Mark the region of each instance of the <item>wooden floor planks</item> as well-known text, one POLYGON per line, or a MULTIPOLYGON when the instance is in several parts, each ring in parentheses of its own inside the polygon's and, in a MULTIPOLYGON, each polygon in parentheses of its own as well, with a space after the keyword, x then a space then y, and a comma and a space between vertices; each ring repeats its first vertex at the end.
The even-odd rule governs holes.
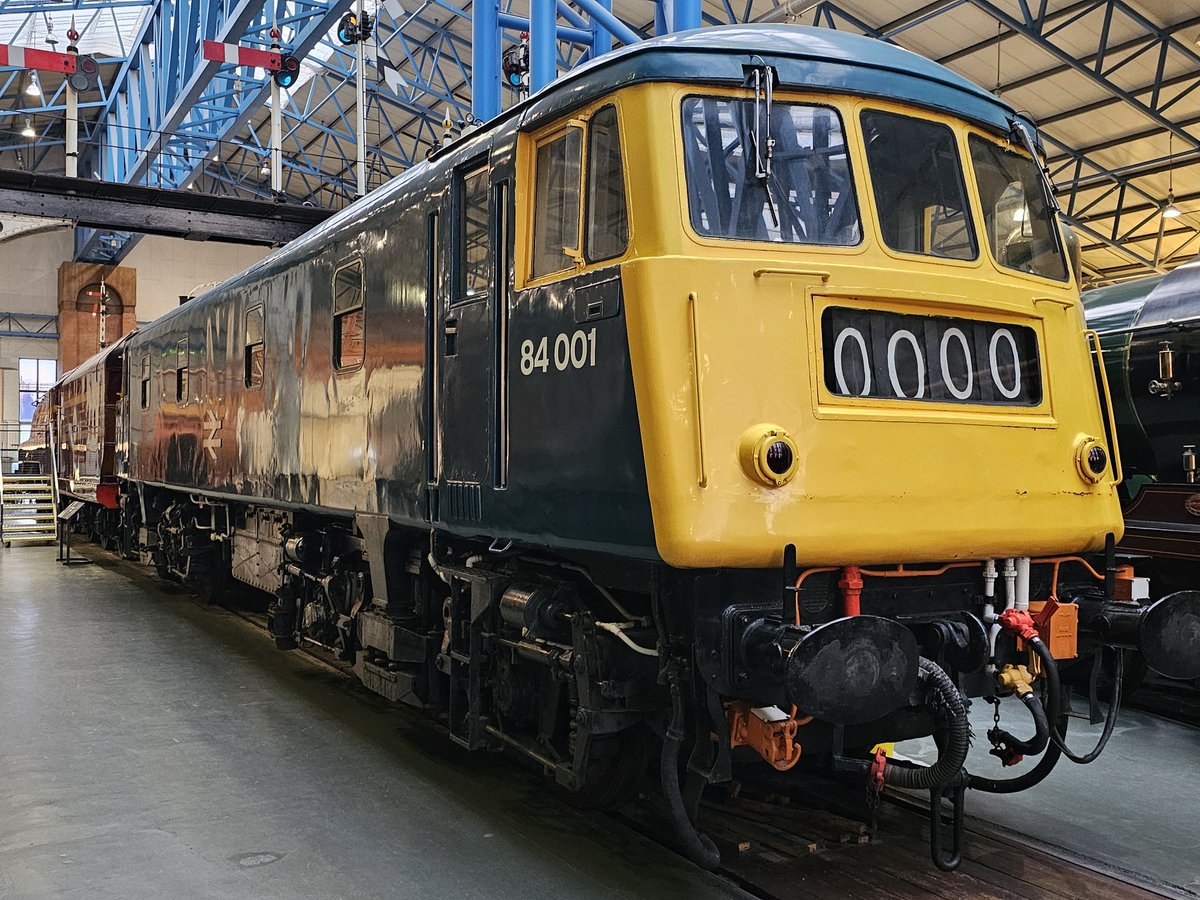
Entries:
MULTIPOLYGON (((843 814, 847 807, 827 802, 838 790, 811 797, 817 809, 795 801, 795 797, 737 789, 726 795, 709 795, 702 803, 700 825, 721 847, 724 871, 764 895, 811 900, 853 900, 871 898, 906 900, 1149 900, 1159 895, 1054 855, 1052 849, 1012 842, 968 829, 963 863, 955 873, 942 873, 934 867, 929 857, 927 816, 886 802, 871 825, 843 814)), ((668 833, 665 822, 653 812, 653 803, 624 811, 625 816, 651 832, 668 833)))

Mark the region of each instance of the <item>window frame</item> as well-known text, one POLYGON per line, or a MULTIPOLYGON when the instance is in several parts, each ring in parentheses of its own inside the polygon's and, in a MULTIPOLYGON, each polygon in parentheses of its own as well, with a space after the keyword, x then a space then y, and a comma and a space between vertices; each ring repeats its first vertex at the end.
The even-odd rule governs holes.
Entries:
POLYGON ((523 132, 519 135, 518 162, 518 189, 514 189, 516 217, 514 228, 514 267, 515 289, 519 291, 609 267, 628 257, 633 247, 634 222, 631 207, 631 169, 629 151, 624 132, 625 113, 619 93, 610 93, 582 108, 539 127, 523 132), (573 267, 538 275, 534 274, 534 239, 537 211, 532 195, 536 187, 538 147, 562 135, 570 126, 582 129, 580 180, 579 227, 578 235, 580 259, 573 267), (587 195, 591 121, 599 113, 610 107, 615 111, 621 160, 622 180, 625 195, 626 241, 622 252, 613 256, 589 257, 587 229, 590 206, 587 195))
POLYGON ((144 353, 140 361, 139 378, 139 399, 140 409, 147 410, 150 408, 150 404, 152 376, 152 368, 151 355, 148 353, 144 353))
POLYGON ((551 278, 569 272, 577 272, 585 263, 584 235, 583 230, 586 181, 588 128, 586 120, 573 117, 555 124, 552 130, 536 137, 533 142, 530 186, 532 190, 532 195, 528 249, 528 280, 551 278), (573 130, 579 132, 579 171, 577 185, 575 247, 562 247, 562 256, 571 261, 570 265, 540 273, 535 271, 536 243, 538 232, 538 205, 536 197, 539 168, 538 160, 541 149, 567 137, 573 130))
POLYGON ((261 390, 265 379, 265 315, 262 302, 258 302, 247 307, 243 315, 243 384, 246 390, 261 390), (251 377, 253 372, 252 359, 252 350, 256 347, 262 348, 263 358, 263 365, 258 383, 252 383, 251 377), (255 342, 250 341, 249 328, 249 318, 256 310, 259 315, 259 340, 255 342))
POLYGON ((677 93, 674 101, 676 150, 679 162, 679 199, 681 220, 686 234, 697 243, 708 246, 728 248, 732 246, 763 249, 843 254, 858 254, 868 250, 868 222, 862 207, 863 184, 861 170, 866 165, 861 154, 860 136, 846 125, 854 116, 858 108, 853 102, 827 96, 806 94, 799 92, 773 93, 773 103, 830 110, 836 117, 841 131, 843 149, 858 227, 858 240, 852 243, 834 243, 774 241, 750 237, 731 237, 701 233, 693 223, 690 196, 687 180, 684 104, 693 99, 733 102, 753 102, 753 92, 747 89, 740 92, 728 87, 689 86, 677 93))
POLYGON ((365 279, 365 268, 362 256, 355 256, 341 263, 334 269, 331 279, 331 348, 331 363, 334 373, 338 375, 353 373, 362 369, 365 364, 366 352, 365 279), (362 324, 362 355, 356 364, 348 366, 339 365, 341 354, 339 320, 355 312, 361 312, 362 324), (357 304, 339 311, 336 306, 338 277, 344 270, 358 268, 359 272, 359 291, 357 304))
POLYGON ((180 406, 186 406, 190 401, 190 375, 189 371, 190 359, 190 344, 188 336, 176 341, 175 390, 175 403, 180 406))
POLYGON ((631 225, 629 211, 629 190, 627 158, 620 112, 618 105, 610 101, 603 104, 590 113, 588 117, 584 144, 582 148, 581 172, 583 184, 582 189, 579 243, 585 264, 594 264, 619 259, 628 253, 631 243, 631 225), (616 144, 621 167, 622 197, 625 222, 625 243, 618 252, 603 256, 592 256, 591 224, 592 202, 592 191, 593 123, 595 118, 608 110, 612 110, 616 132, 616 144))
POLYGON ((22 441, 28 438, 35 420, 37 410, 49 391, 57 382, 60 374, 57 359, 37 357, 19 357, 17 371, 18 417, 18 430, 22 441), (34 363, 34 388, 27 388, 21 378, 21 363, 34 363), (21 414, 21 395, 33 395, 33 406, 28 419, 23 418, 21 414), (53 370, 53 375, 48 382, 43 382, 42 377, 43 362, 50 364, 53 370))
POLYGON ((973 171, 968 174, 962 128, 925 110, 911 107, 896 108, 873 102, 865 102, 856 107, 857 130, 867 182, 870 193, 871 217, 879 245, 885 253, 899 258, 935 261, 940 265, 954 265, 975 268, 983 264, 977 194, 973 180, 973 171), (863 116, 871 113, 909 119, 944 129, 949 132, 958 163, 959 186, 968 217, 966 231, 972 242, 974 253, 971 257, 944 256, 935 253, 901 249, 892 246, 886 238, 876 192, 876 176, 871 164, 870 150, 867 144, 863 116))
POLYGON ((492 184, 490 160, 484 155, 470 160, 455 168, 452 178, 453 192, 453 237, 450 293, 447 300, 449 308, 487 300, 492 294, 491 273, 496 249, 491 245, 492 235, 492 184), (468 296, 468 273, 471 267, 468 263, 466 238, 467 220, 467 181, 479 175, 483 175, 485 188, 481 193, 483 200, 485 218, 484 233, 488 242, 486 256, 481 267, 485 275, 485 289, 468 296))
MULTIPOLYGON (((1072 284, 1075 277, 1074 268, 1063 234, 1060 219, 1053 209, 1047 206, 1049 216, 1051 237, 1063 266, 1063 275, 1060 277, 1014 267, 1001 261, 992 240, 994 223, 988 223, 988 210, 985 204, 971 142, 975 140, 1029 161, 1028 153, 1020 146, 1007 141, 995 134, 972 128, 964 131, 964 142, 970 166, 973 192, 979 205, 980 219, 979 228, 983 238, 981 242, 986 248, 988 257, 999 272, 1034 278, 1061 286, 1072 284)), ((1042 161, 1034 158, 1032 165, 1041 168, 1042 161)))

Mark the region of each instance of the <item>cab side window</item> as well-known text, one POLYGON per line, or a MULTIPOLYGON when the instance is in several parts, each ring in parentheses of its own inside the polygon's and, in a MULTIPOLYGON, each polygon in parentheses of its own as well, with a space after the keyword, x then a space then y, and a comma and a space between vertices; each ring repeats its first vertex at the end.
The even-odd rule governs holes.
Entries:
POLYGON ((606 105, 591 115, 587 122, 573 122, 538 140, 534 154, 533 213, 530 276, 534 278, 569 271, 585 263, 594 263, 619 257, 627 250, 629 240, 626 189, 616 106, 606 105))
POLYGON ((532 273, 535 277, 572 268, 579 257, 579 225, 582 128, 571 127, 539 144, 536 153, 535 202, 532 273))
POLYGON ((624 253, 628 243, 628 229, 625 186, 616 109, 610 105, 597 112, 590 121, 588 139, 587 204, 587 260, 593 262, 614 258, 624 253))
POLYGON ((489 226, 489 170, 485 164, 457 176, 458 228, 453 303, 467 302, 484 298, 489 290, 490 231, 489 226))
POLYGON ((335 270, 333 287, 333 365, 336 372, 350 372, 362 367, 365 356, 365 332, 363 276, 362 260, 356 260, 335 270))
POLYGON ((263 308, 260 304, 250 307, 245 314, 244 347, 244 383, 247 389, 259 388, 263 382, 265 347, 263 333, 263 308))

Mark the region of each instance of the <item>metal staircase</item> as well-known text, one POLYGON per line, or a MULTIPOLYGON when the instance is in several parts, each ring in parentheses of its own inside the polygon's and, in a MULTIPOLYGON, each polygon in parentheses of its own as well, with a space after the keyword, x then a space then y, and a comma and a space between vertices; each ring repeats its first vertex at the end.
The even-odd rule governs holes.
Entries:
POLYGON ((0 542, 7 548, 14 544, 28 544, 56 541, 54 486, 50 475, 8 474, 0 470, 0 542))

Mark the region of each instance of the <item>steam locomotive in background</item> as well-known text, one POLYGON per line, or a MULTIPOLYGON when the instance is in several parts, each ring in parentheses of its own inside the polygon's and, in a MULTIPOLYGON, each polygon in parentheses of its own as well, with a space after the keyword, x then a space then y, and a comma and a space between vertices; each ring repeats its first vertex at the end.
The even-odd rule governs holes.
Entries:
MULTIPOLYGON (((250 269, 125 338, 63 378, 46 400, 62 494, 87 501, 90 530, 176 579, 210 590, 231 578, 272 593, 271 628, 280 648, 312 640, 344 654, 368 688, 436 714, 464 747, 507 746, 539 762, 563 788, 601 805, 625 795, 656 751, 667 804, 683 849, 701 865, 716 865, 714 845, 697 831, 680 776, 726 782, 739 759, 785 771, 812 765, 931 792, 961 805, 966 788, 1006 792, 1040 782, 1064 752, 1057 665, 1109 646, 1138 647, 1152 664, 1178 674, 1200 665, 1200 596, 1185 591, 1145 604, 1133 573, 1117 564, 1120 477, 1076 288, 1030 123, 998 99, 941 67, 892 46, 837 32, 778 26, 741 26, 680 34, 616 51, 572 72, 250 269), (1018 695, 1035 727, 1028 741, 997 725, 987 735, 1003 764, 1041 755, 1034 769, 1008 779, 966 773, 966 696, 1018 695), (931 768, 909 767, 870 751, 877 742, 936 734, 943 754, 931 768)), ((935 863, 950 870, 959 858, 935 845, 935 863)))
POLYGON ((1151 577, 1153 593, 1159 596, 1195 583, 1200 572, 1200 467, 1196 451, 1200 440, 1200 261, 1192 261, 1164 275, 1085 292, 1083 298, 1089 324, 1100 333, 1113 399, 1125 476, 1123 498, 1126 526, 1121 548, 1145 556, 1138 569, 1151 577))

